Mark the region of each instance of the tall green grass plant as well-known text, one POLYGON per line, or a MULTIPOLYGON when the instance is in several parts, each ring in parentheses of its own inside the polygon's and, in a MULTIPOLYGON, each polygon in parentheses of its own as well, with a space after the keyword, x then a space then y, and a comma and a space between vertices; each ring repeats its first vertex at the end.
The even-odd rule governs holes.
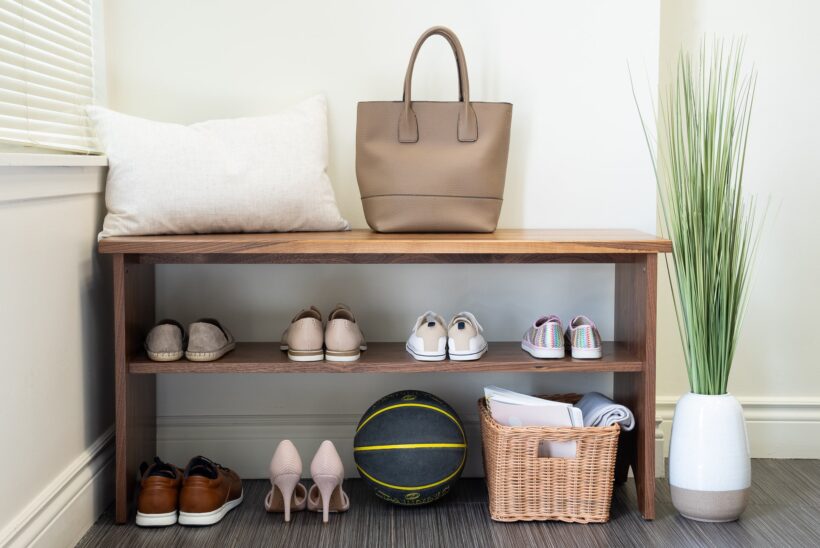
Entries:
POLYGON ((743 195, 743 175, 756 79, 754 71, 743 73, 743 43, 716 41, 708 46, 705 42, 696 59, 684 52, 679 53, 675 74, 669 87, 661 92, 658 117, 651 128, 641 113, 641 120, 649 147, 658 186, 663 230, 673 243, 672 264, 667 263, 691 391, 700 394, 717 395, 725 393, 749 293, 751 269, 754 263, 763 217, 754 199, 743 195), (658 140, 652 138, 656 126, 658 140))

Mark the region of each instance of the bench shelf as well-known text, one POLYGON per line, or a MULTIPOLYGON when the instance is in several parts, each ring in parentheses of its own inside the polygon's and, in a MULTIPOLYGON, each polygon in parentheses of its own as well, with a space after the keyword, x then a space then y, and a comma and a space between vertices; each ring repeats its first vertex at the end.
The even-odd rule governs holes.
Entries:
POLYGON ((369 343, 367 351, 356 362, 336 362, 328 361, 306 362, 295 362, 288 360, 286 353, 280 350, 279 343, 247 343, 237 343, 237 348, 219 360, 212 362, 191 362, 184 359, 174 362, 161 363, 149 360, 142 352, 129 361, 129 372, 134 374, 191 373, 408 373, 467 372, 639 372, 642 367, 642 361, 623 344, 604 341, 602 358, 593 360, 578 360, 570 358, 543 360, 533 358, 521 349, 520 342, 490 342, 488 352, 478 361, 459 361, 423 362, 414 360, 406 351, 404 343, 386 342, 369 343))
POLYGON ((632 408, 638 424, 628 446, 622 446, 633 469, 641 514, 647 519, 654 519, 655 338, 657 254, 671 251, 670 241, 633 230, 536 230, 516 229, 484 234, 380 234, 365 230, 324 233, 240 234, 122 237, 107 238, 99 242, 99 251, 113 258, 116 418, 116 522, 126 523, 138 465, 156 454, 156 373, 324 373, 605 372, 614 373, 614 397, 632 408), (184 360, 162 364, 148 360, 141 346, 154 321, 154 264, 215 264, 237 264, 428 263, 615 263, 614 308, 615 341, 604 343, 604 354, 601 360, 535 360, 521 350, 518 342, 490 342, 490 350, 480 361, 418 363, 405 352, 403 343, 375 341, 356 363, 289 362, 277 343, 238 343, 235 350, 216 362, 195 363, 184 360))

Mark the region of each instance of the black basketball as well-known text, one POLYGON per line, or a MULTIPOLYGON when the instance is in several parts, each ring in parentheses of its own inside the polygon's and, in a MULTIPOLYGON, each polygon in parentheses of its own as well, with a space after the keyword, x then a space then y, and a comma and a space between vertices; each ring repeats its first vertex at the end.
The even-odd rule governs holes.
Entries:
POLYGON ((465 464, 467 445, 463 426, 456 412, 445 402, 433 395, 422 391, 406 390, 388 395, 380 399, 367 410, 359 422, 354 442, 354 456, 359 473, 381 499, 400 505, 418 505, 432 502, 446 495, 458 479, 465 464))

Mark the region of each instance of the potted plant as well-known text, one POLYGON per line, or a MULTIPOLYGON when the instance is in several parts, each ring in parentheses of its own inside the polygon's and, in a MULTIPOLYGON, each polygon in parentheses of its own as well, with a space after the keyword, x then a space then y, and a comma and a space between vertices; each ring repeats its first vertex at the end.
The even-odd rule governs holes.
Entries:
POLYGON ((704 46, 694 63, 691 56, 681 51, 672 83, 660 97, 657 142, 653 142, 645 118, 641 117, 658 184, 663 229, 674 244, 671 265, 667 262, 691 392, 681 397, 675 409, 670 446, 669 479, 673 504, 683 516, 700 521, 729 521, 737 519, 746 507, 751 481, 751 465, 742 406, 726 389, 749 291, 750 275, 762 223, 754 199, 744 196, 742 184, 749 124, 756 74, 742 71, 742 44, 725 44, 717 40, 710 49, 704 46))

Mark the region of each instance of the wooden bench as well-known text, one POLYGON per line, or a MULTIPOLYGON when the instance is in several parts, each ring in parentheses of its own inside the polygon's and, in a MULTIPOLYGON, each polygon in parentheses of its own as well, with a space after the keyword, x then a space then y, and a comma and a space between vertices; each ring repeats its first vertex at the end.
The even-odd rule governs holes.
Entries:
POLYGON ((114 281, 116 428, 116 522, 127 522, 138 465, 156 455, 156 373, 268 373, 517 372, 608 372, 614 374, 614 397, 632 409, 638 422, 631 447, 626 447, 637 487, 639 508, 645 519, 654 519, 655 343, 657 254, 671 251, 671 241, 633 230, 544 230, 508 229, 489 234, 380 234, 365 230, 323 233, 237 234, 124 237, 107 238, 99 242, 99 252, 112 255, 114 281), (614 341, 605 342, 601 360, 536 360, 521 350, 518 342, 491 342, 489 352, 477 362, 415 362, 404 350, 404 342, 373 342, 359 361, 350 363, 314 362, 289 362, 276 343, 238 343, 235 350, 220 360, 206 363, 177 362, 157 364, 147 359, 143 350, 143 339, 154 323, 154 264, 212 264, 217 263, 243 264, 418 263, 614 263, 614 341))

